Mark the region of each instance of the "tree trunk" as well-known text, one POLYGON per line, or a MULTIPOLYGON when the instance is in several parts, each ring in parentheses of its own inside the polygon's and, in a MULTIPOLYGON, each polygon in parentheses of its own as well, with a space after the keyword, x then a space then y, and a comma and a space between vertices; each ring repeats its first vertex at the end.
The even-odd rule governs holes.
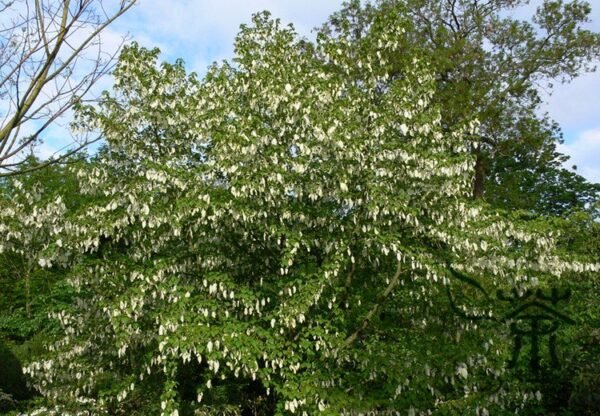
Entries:
POLYGON ((475 176, 473 190, 473 198, 475 199, 482 198, 484 194, 485 169, 483 157, 481 150, 476 150, 475 176))
POLYGON ((25 285, 25 309, 27 318, 31 318, 31 282, 32 262, 30 258, 27 262, 27 267, 24 275, 25 285))
POLYGON ((26 273, 25 278, 25 309, 27 318, 31 318, 31 288, 30 277, 29 273, 26 273))

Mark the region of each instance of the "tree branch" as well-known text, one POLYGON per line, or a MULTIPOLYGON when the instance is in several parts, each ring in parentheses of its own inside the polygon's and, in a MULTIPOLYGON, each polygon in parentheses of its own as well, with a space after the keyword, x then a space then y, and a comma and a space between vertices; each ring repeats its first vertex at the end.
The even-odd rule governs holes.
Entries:
POLYGON ((7 104, 6 116, 0 125, 0 167, 11 166, 10 159, 38 140, 39 134, 71 107, 76 99, 89 92, 91 87, 112 68, 116 53, 105 54, 103 42, 97 42, 102 31, 135 4, 136 0, 122 0, 115 11, 108 14, 104 8, 101 0, 83 0, 79 1, 63 0, 47 5, 41 0, 33 0, 32 14, 20 15, 9 27, 0 28, 4 45, 0 50, 0 61, 3 67, 0 76, 1 99, 7 104), (92 47, 98 49, 98 53, 90 58, 94 65, 83 74, 74 73, 78 80, 71 81, 72 73, 83 65, 84 55, 92 47), (37 119, 44 122, 31 136, 19 137, 22 124, 35 123, 37 119), (78 31, 89 33, 75 43, 70 41, 79 36, 78 31))
POLYGON ((394 275, 388 285, 380 295, 377 301, 369 311, 359 327, 349 336, 344 340, 343 348, 346 348, 353 344, 358 338, 361 333, 366 329, 374 315, 377 313, 383 303, 387 298, 392 291, 399 283, 401 275, 403 271, 400 262, 398 262, 395 274, 394 275))

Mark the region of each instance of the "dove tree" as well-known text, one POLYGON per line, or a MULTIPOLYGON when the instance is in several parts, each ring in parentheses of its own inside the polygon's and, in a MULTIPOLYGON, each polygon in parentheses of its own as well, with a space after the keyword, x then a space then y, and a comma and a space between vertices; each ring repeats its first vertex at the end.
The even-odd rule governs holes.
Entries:
MULTIPOLYGON (((41 175, 22 176, 18 179, 0 181, 0 234, 3 238, 0 242, 0 262, 2 270, 0 275, 7 280, 2 282, 14 288, 23 286, 24 319, 32 319, 32 304, 39 293, 34 293, 36 285, 35 280, 45 280, 47 276, 36 279, 36 275, 41 271, 52 268, 52 264, 46 260, 44 252, 51 244, 62 245, 62 241, 56 238, 68 209, 63 198, 65 192, 59 188, 67 186, 69 180, 59 171, 40 170, 41 175)), ((40 162, 31 158, 23 163, 23 169, 38 168, 40 162)), ((19 303, 12 299, 14 308, 17 308, 19 303)), ((2 305, 7 306, 3 298, 2 305)))
MULTIPOLYGON (((386 28, 370 32, 358 48, 348 37, 319 35, 315 44, 299 38, 293 29, 261 13, 236 38, 234 60, 213 65, 202 80, 186 73, 182 62, 158 64, 158 52, 133 45, 124 50, 115 71, 115 90, 104 95, 98 108, 81 107, 76 123, 79 128, 100 129, 108 142, 97 163, 76 172, 87 203, 63 219, 55 238, 63 244, 49 244, 41 261, 70 268, 69 278, 80 296, 73 310, 56 313, 65 335, 51 345, 49 355, 26 366, 27 373, 49 404, 41 413, 90 412, 97 414, 342 414, 346 412, 393 411, 417 414, 437 410, 486 413, 519 408, 537 396, 506 381, 504 362, 510 351, 507 336, 452 313, 445 291, 464 283, 454 276, 469 275, 482 289, 543 286, 565 272, 591 270, 597 267, 558 256, 554 238, 543 224, 498 214, 471 197, 475 161, 470 136, 478 131, 477 119, 466 119, 449 129, 441 124, 441 109, 432 101, 437 83, 427 58, 401 48, 411 22, 397 14, 380 15, 372 24, 386 28), (396 56, 393 68, 402 73, 391 81, 389 56, 396 56)), ((458 306, 473 316, 494 316, 489 305, 463 303, 458 306)))

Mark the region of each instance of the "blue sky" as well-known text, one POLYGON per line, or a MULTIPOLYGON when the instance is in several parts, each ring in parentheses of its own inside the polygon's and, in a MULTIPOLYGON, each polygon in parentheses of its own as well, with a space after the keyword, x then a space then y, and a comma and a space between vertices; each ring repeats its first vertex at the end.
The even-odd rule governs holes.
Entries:
MULTIPOLYGON (((203 74, 207 66, 214 61, 231 58, 233 54, 232 44, 240 24, 249 22, 252 13, 263 10, 268 10, 285 23, 292 23, 301 35, 312 38, 311 30, 326 20, 329 15, 341 6, 342 0, 141 0, 139 4, 118 20, 105 35, 108 45, 117 42, 120 37, 126 34, 143 45, 150 47, 158 46, 163 53, 163 59, 169 61, 181 58, 185 59, 187 69, 203 74)), ((546 103, 543 108, 561 125, 565 134, 565 144, 560 146, 561 151, 571 156, 568 166, 576 164, 580 174, 593 181, 600 182, 600 72, 584 75, 569 84, 555 86, 552 96, 545 96, 546 103)), ((593 0, 592 22, 587 27, 600 32, 600 2, 593 0)), ((518 16, 528 15, 540 1, 533 0, 530 5, 514 13, 518 16)), ((55 141, 48 141, 44 152, 49 152, 61 146, 55 141)), ((106 80, 101 87, 110 88, 110 80, 106 80)))

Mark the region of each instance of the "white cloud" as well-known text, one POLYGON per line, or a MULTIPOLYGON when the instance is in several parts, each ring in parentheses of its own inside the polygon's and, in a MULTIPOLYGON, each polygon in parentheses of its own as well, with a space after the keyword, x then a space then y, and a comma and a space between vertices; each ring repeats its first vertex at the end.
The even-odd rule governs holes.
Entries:
POLYGON ((115 23, 114 30, 129 34, 145 46, 158 46, 167 60, 183 58, 188 65, 188 69, 203 73, 207 65, 215 61, 233 56, 233 43, 241 24, 250 22, 252 14, 265 10, 270 11, 275 18, 280 18, 284 24, 293 23, 295 28, 300 35, 310 37, 313 28, 322 24, 329 15, 340 8, 342 0, 309 1, 303 0, 229 0, 225 1, 205 0, 176 0, 172 1, 154 0, 147 0, 140 3, 115 23))
POLYGON ((40 159, 44 160, 48 159, 57 155, 58 149, 55 148, 49 145, 49 144, 45 142, 41 144, 35 149, 35 153, 40 159))
POLYGON ((600 183, 600 127, 599 129, 587 130, 580 134, 578 138, 570 143, 559 145, 559 151, 570 156, 572 158, 566 163, 569 168, 573 165, 577 165, 577 172, 592 182, 600 183))

